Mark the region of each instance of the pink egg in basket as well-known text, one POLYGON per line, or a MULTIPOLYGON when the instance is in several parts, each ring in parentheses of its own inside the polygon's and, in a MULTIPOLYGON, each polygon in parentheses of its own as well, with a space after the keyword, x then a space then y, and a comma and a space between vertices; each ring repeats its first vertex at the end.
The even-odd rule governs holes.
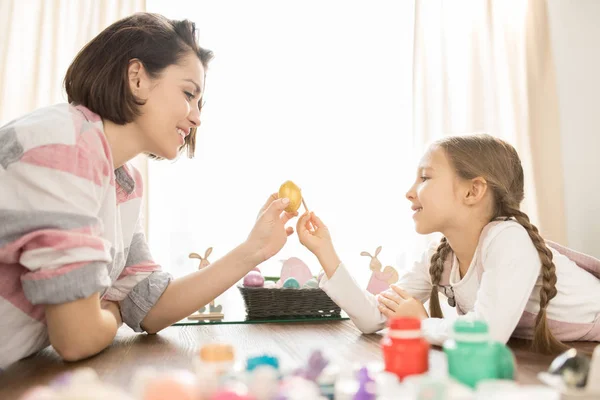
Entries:
POLYGON ((265 280, 261 273, 253 270, 254 271, 251 271, 247 274, 246 275, 243 280, 243 286, 246 287, 263 287, 265 280))
POLYGON ((281 287, 286 280, 291 277, 295 278, 298 282, 301 287, 309 280, 313 277, 311 272, 309 268, 303 261, 296 257, 292 257, 286 260, 282 260, 283 263, 279 280, 276 286, 281 287))

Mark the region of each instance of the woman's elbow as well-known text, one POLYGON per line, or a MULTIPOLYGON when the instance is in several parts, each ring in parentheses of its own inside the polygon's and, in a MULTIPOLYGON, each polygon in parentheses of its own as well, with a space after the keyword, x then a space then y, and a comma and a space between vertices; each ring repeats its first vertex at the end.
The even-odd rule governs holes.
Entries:
POLYGON ((92 351, 88 349, 83 348, 82 346, 78 346, 73 344, 66 344, 57 346, 53 345, 54 349, 63 360, 69 362, 74 362, 82 360, 88 358, 97 354, 103 350, 102 348, 98 351, 92 351))

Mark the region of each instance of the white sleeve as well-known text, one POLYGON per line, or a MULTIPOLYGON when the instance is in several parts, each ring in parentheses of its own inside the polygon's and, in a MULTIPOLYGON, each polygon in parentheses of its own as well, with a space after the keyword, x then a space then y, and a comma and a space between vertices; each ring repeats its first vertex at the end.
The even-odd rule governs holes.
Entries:
MULTIPOLYGON (((378 310, 376 296, 360 288, 343 263, 338 266, 331 279, 324 275, 319 285, 337 305, 346 312, 357 327, 364 333, 372 333, 384 328, 388 319, 378 310)), ((419 261, 415 262, 411 269, 400 278, 397 284, 411 295, 423 302, 429 298, 432 285, 429 275, 429 259, 431 255, 431 249, 428 249, 419 261)))
POLYGON ((541 261, 538 253, 526 230, 520 225, 513 224, 503 229, 487 243, 483 243, 482 253, 483 272, 473 311, 468 313, 465 317, 479 319, 486 321, 488 325, 491 338, 503 343, 507 342, 515 329, 524 311, 538 278, 541 267, 541 261))
POLYGON ((376 297, 372 294, 360 288, 343 263, 338 266, 331 279, 324 275, 320 282, 320 286, 335 303, 347 313, 353 322, 362 333, 373 333, 384 328, 387 320, 387 318, 378 310, 376 297))

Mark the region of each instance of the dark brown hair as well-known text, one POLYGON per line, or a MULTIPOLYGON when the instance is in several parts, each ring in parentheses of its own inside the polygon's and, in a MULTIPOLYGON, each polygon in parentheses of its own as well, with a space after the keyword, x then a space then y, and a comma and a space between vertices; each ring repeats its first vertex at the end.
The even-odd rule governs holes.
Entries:
MULTIPOLYGON (((145 103, 134 96, 130 89, 128 81, 128 68, 130 60, 137 59, 141 62, 151 78, 157 78, 166 67, 176 64, 189 52, 196 54, 205 68, 213 56, 212 52, 199 46, 198 41, 198 33, 193 22, 186 20, 171 20, 159 14, 145 13, 137 13, 113 23, 105 29, 87 44, 77 55, 68 69, 64 81, 69 103, 81 104, 103 118, 121 125, 131 122, 141 114, 139 107, 145 103)), ((182 149, 187 148, 188 157, 193 157, 195 148, 196 126, 186 138, 182 149)))
MULTIPOLYGON (((528 216, 519 209, 521 203, 524 198, 524 175, 520 159, 514 147, 504 141, 486 134, 477 135, 448 136, 432 144, 444 150, 459 177, 468 180, 483 176, 494 196, 494 213, 490 221, 513 218, 525 228, 538 252, 542 265, 542 279, 543 285, 540 291, 540 310, 536 318, 534 336, 532 344, 535 351, 549 353, 564 351, 567 347, 555 338, 547 326, 546 310, 550 300, 556 296, 556 270, 551 252, 535 226, 531 223, 528 216)), ((438 288, 443 270, 444 262, 452 251, 446 238, 442 238, 441 242, 431 259, 430 272, 433 285, 430 301, 430 317, 435 318, 443 318, 438 295, 438 288)))

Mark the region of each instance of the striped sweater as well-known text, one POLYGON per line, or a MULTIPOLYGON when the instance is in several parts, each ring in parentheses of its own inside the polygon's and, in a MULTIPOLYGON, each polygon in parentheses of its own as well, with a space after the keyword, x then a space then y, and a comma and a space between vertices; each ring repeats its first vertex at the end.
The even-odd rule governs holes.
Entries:
POLYGON ((0 128, 0 369, 49 345, 44 305, 64 303, 87 297, 99 291, 102 299, 120 302, 123 321, 135 331, 142 331, 140 323, 170 282, 171 277, 152 261, 144 235, 140 213, 143 187, 139 172, 128 163, 115 170, 109 145, 104 134, 101 118, 84 107, 60 104, 35 111, 0 128))

